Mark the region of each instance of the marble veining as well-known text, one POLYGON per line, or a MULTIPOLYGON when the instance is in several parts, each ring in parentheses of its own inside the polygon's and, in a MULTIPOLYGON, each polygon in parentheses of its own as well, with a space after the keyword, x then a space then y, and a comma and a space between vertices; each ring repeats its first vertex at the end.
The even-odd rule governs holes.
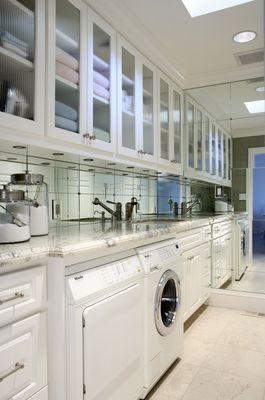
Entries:
POLYGON ((112 247, 133 241, 140 241, 143 239, 158 237, 168 234, 175 234, 202 226, 207 225, 212 222, 230 218, 226 216, 214 217, 194 218, 187 220, 177 222, 172 220, 166 221, 139 222, 133 223, 120 222, 113 225, 109 221, 104 224, 100 222, 75 225, 63 226, 51 228, 48 236, 38 237, 34 237, 29 241, 24 243, 0 245, 0 268, 8 265, 13 261, 19 261, 26 263, 42 256, 63 257, 66 255, 75 253, 81 251, 98 251, 102 248, 112 247))

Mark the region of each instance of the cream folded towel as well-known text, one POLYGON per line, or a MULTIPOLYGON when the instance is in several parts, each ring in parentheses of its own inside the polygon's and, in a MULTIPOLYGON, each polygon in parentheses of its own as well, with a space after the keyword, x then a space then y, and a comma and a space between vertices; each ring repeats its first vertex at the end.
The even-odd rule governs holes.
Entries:
POLYGON ((75 84, 78 84, 79 80, 79 76, 78 72, 77 72, 63 64, 57 61, 56 62, 56 74, 75 84))
POLYGON ((76 71, 78 70, 79 64, 78 60, 63 50, 58 47, 56 47, 56 61, 57 61, 76 71))

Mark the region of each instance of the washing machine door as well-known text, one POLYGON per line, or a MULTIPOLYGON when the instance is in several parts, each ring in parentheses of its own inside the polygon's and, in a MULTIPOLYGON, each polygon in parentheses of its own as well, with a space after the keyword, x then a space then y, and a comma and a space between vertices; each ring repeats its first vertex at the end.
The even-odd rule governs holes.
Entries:
POLYGON ((180 286, 180 282, 178 277, 176 273, 172 270, 167 270, 161 277, 157 288, 155 300, 155 321, 156 327, 158 331, 162 336, 166 336, 171 333, 175 326, 176 321, 176 317, 180 304, 181 291, 180 286))

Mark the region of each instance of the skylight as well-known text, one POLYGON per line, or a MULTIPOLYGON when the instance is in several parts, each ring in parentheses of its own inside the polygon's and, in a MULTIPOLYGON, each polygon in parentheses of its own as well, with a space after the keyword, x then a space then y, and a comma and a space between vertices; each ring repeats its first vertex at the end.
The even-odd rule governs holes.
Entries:
POLYGON ((191 16, 192 17, 194 17, 214 12, 218 11, 239 5, 241 5, 252 1, 254 0, 182 0, 183 3, 187 10, 191 16))
POLYGON ((244 103, 248 110, 250 114, 259 113, 264 113, 265 111, 265 100, 257 100, 259 101, 244 102, 244 103))

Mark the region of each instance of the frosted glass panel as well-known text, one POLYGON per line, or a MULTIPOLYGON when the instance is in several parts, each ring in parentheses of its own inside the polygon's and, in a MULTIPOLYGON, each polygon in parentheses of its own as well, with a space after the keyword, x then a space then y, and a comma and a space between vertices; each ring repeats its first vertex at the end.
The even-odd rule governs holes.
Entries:
POLYGON ((94 134, 97 139, 106 142, 111 142, 110 131, 111 122, 110 109, 110 95, 111 91, 110 84, 111 67, 110 63, 111 45, 111 40, 110 36, 94 23, 93 28, 93 116, 94 134))
POLYGON ((197 113, 197 169, 201 171, 202 169, 202 112, 198 110, 197 113))
POLYGON ((15 115, 27 119, 34 120, 35 116, 34 101, 35 103, 35 7, 35 1, 15 1, 1 0, 0 13, 0 107, 0 111, 15 115))
POLYGON ((216 175, 216 128, 214 124, 212 124, 212 146, 211 144, 212 150, 211 148, 212 154, 212 174, 215 175, 216 175))
POLYGON ((223 178, 226 179, 227 179, 227 142, 226 137, 227 136, 223 135, 223 178))
POLYGON ((205 130, 205 168, 207 173, 210 173, 210 125, 209 118, 205 116, 205 126, 204 124, 205 130))
POLYGON ((181 163, 181 111, 181 96, 175 91, 173 91, 173 119, 174 139, 174 159, 177 163, 181 163))
POLYGON ((222 177, 222 134, 220 129, 218 129, 218 173, 219 177, 222 177))
POLYGON ((153 155, 154 153, 154 126, 153 103, 154 89, 153 76, 153 72, 143 64, 143 72, 142 70, 143 76, 143 151, 148 154, 153 155))
POLYGON ((228 138, 228 178, 230 181, 231 177, 231 172, 232 164, 231 149, 231 140, 232 139, 228 138))
POLYGON ((160 81, 160 124, 161 146, 161 158, 168 160, 169 158, 169 86, 162 78, 160 81))
POLYGON ((188 131, 188 163, 189 167, 194 168, 194 141, 195 143, 194 132, 194 108, 192 104, 188 103, 187 115, 188 131))
POLYGON ((73 4, 66 0, 56 0, 56 55, 55 66, 56 74, 55 97, 55 126, 61 129, 77 133, 79 133, 79 73, 80 51, 80 11, 73 4))
POLYGON ((135 150, 135 57, 126 50, 127 49, 122 48, 122 146, 134 150, 135 150))

